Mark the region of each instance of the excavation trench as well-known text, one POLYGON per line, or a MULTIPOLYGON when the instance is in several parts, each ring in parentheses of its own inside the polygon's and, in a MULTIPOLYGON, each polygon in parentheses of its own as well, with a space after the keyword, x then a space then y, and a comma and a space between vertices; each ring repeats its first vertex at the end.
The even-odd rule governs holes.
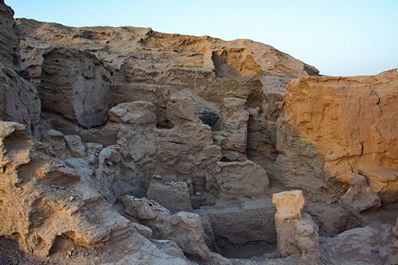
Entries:
POLYGON ((230 201, 222 201, 213 206, 205 206, 195 211, 201 216, 206 232, 212 236, 214 243, 215 250, 224 256, 230 258, 247 258, 259 256, 266 254, 275 253, 276 249, 277 237, 275 228, 274 217, 275 210, 270 198, 260 198, 258 199, 242 199, 230 201))

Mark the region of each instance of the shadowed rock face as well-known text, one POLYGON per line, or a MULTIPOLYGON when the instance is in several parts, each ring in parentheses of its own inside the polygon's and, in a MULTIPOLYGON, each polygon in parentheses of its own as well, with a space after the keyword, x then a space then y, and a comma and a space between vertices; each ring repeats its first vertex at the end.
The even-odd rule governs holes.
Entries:
POLYGON ((56 112, 61 114, 67 119, 75 121, 81 126, 85 128, 89 128, 102 125, 107 121, 107 112, 111 105, 110 90, 109 91, 110 76, 101 63, 95 56, 78 50, 57 48, 45 53, 42 68, 40 94, 43 104, 43 109, 50 112, 56 112))
POLYGON ((0 119, 8 121, 14 121, 25 124, 30 133, 39 134, 36 128, 40 120, 40 113, 41 105, 37 89, 33 85, 22 78, 17 72, 20 68, 19 51, 19 38, 17 26, 13 18, 14 12, 9 6, 5 5, 2 0, 0 4, 0 119))
POLYGON ((0 62, 5 65, 15 70, 19 70, 19 41, 18 30, 15 22, 13 18, 14 12, 10 7, 6 5, 1 0, 0 7, 0 62))
MULTIPOLYGON (((0 1, 0 177, 0 236, 14 239, 26 253, 44 257, 42 261, 57 264, 197 264, 320 264, 336 264, 333 259, 354 264, 359 260, 365 264, 382 264, 395 259, 391 221, 396 219, 398 146, 397 105, 398 74, 395 70, 374 76, 339 78, 319 76, 316 69, 270 46, 248 40, 225 41, 207 36, 201 37, 159 33, 147 28, 121 27, 90 27, 76 28, 24 19, 14 22, 12 10, 0 1), (360 260, 347 252, 360 256, 356 249, 363 245, 367 252, 360 260), (372 250, 372 239, 381 251, 372 250), (362 225, 360 229, 346 230, 362 225)), ((8 249, 0 251, 0 264, 11 262, 1 257, 8 249)))
POLYGON ((34 129, 38 124, 40 120, 41 104, 39 96, 36 87, 19 76, 18 73, 11 69, 0 63, 0 117, 2 120, 19 122, 25 124, 30 133, 35 133, 34 129))

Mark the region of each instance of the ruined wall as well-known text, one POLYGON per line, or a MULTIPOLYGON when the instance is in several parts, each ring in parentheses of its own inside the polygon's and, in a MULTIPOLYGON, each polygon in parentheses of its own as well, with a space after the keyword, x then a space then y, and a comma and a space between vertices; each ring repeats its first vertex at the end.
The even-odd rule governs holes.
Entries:
POLYGON ((320 188, 323 181, 334 180, 345 184, 347 188, 357 174, 364 176, 372 192, 377 194, 385 202, 390 202, 397 199, 398 190, 397 171, 398 145, 397 138, 398 124, 396 118, 398 110, 393 102, 397 101, 398 74, 395 69, 375 76, 346 78, 332 77, 303 77, 289 83, 283 105, 282 115, 279 119, 277 148, 281 153, 277 159, 280 169, 282 181, 287 185, 310 183, 311 188, 320 188))
POLYGON ((43 61, 41 78, 40 95, 44 110, 59 113, 67 119, 75 121, 81 126, 85 128, 89 128, 102 125, 107 121, 107 112, 111 105, 110 92, 109 90, 110 76, 101 63, 95 56, 78 50, 55 48, 45 53, 43 61))

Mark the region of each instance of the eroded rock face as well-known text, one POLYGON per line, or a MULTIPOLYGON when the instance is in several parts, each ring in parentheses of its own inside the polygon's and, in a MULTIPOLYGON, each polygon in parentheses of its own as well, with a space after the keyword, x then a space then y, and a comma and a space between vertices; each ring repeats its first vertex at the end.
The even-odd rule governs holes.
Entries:
MULTIPOLYGON (((42 82, 38 74, 43 66, 43 54, 53 46, 78 49, 92 53, 108 67, 112 73, 111 96, 114 105, 121 103, 135 101, 150 101, 155 105, 159 126, 163 128, 171 127, 165 111, 172 95, 184 91, 189 91, 200 99, 197 111, 201 114, 202 119, 216 131, 220 131, 221 111, 225 98, 236 98, 242 101, 238 111, 244 111, 248 107, 259 110, 252 133, 246 130, 245 122, 247 114, 241 113, 242 122, 238 128, 229 128, 241 134, 227 133, 224 143, 229 157, 241 161, 245 160, 246 141, 245 132, 250 136, 250 147, 258 146, 259 154, 271 163, 274 159, 276 127, 273 122, 266 121, 270 117, 275 120, 279 112, 277 107, 281 99, 287 81, 297 76, 317 74, 317 70, 270 46, 248 40, 238 40, 229 42, 209 37, 196 37, 161 33, 145 28, 124 27, 120 28, 100 27, 73 28, 60 25, 42 23, 37 21, 21 19, 17 21, 22 35, 21 50, 24 60, 23 67, 29 79, 36 83, 42 82), (62 41, 54 35, 63 36, 62 41), (264 138, 260 136, 264 133, 268 135, 264 138)), ((69 123, 57 117, 58 120, 51 118, 54 128, 66 134, 78 134, 82 137, 85 132, 74 128, 74 123, 69 123)), ((230 126, 234 126, 229 118, 233 113, 224 112, 225 118, 230 120, 230 126)))
MULTIPOLYGON (((283 106, 283 116, 279 119, 278 136, 278 149, 284 153, 279 156, 277 161, 281 168, 281 179, 286 185, 294 184, 289 176, 296 175, 295 182, 311 182, 314 189, 321 187, 324 180, 336 180, 343 183, 349 183, 349 179, 359 174, 365 177, 371 192, 376 193, 385 202, 396 201, 398 187, 396 162, 398 154, 397 135, 397 121, 395 117, 398 111, 393 103, 397 97, 398 77, 397 71, 393 70, 375 76, 367 77, 338 78, 330 77, 303 77, 289 83, 283 106)), ((366 207, 373 207, 373 203, 366 207)))
POLYGON ((198 116, 194 103, 189 97, 173 97, 167 107, 167 116, 174 126, 169 129, 160 129, 155 126, 157 118, 154 105, 149 102, 139 101, 119 104, 110 110, 110 127, 105 126, 104 130, 111 128, 116 131, 116 144, 106 147, 101 153, 108 149, 112 149, 119 159, 109 162, 103 162, 100 153, 100 162, 96 177, 100 183, 109 183, 103 187, 114 186, 103 190, 113 190, 108 192, 109 196, 116 198, 121 195, 131 193, 141 197, 146 194, 153 199, 158 198, 159 204, 163 202, 173 210, 181 203, 181 209, 190 209, 188 201, 204 195, 202 204, 210 203, 214 196, 229 198, 250 197, 260 197, 265 195, 269 182, 266 171, 260 165, 248 160, 241 162, 220 162, 222 157, 221 148, 213 143, 211 127, 202 123, 198 116), (171 183, 182 182, 186 183, 186 191, 178 193, 186 199, 178 198, 176 189, 175 202, 171 199, 173 195, 165 195, 173 190, 171 183), (153 175, 160 175, 163 183, 150 183, 153 175), (166 198, 161 198, 163 193, 166 198))
POLYGON ((15 121, 26 125, 30 133, 34 132, 40 120, 41 105, 38 93, 34 86, 22 78, 13 70, 0 63, 0 119, 7 121, 15 121))
POLYGON ((60 160, 54 159, 48 155, 44 146, 28 135, 24 126, 13 122, 0 122, 1 160, 0 164, 3 173, 0 182, 0 235, 16 239, 23 250, 36 255, 48 255, 53 245, 59 237, 65 237, 71 239, 77 245, 88 246, 102 245, 122 231, 127 235, 133 229, 127 220, 116 213, 108 203, 94 190, 90 186, 75 169, 67 166, 60 160))
POLYGON ((72 156, 79 157, 84 157, 86 154, 86 148, 82 142, 80 136, 76 135, 65 135, 64 138, 67 145, 67 147, 71 153, 72 156))
MULTIPOLYGON (((89 249, 95 247, 106 248, 115 256, 106 258, 93 256, 89 259, 97 264, 137 264, 142 261, 146 264, 192 264, 179 252, 172 253, 164 247, 159 247, 140 235, 151 237, 153 233, 149 228, 130 221, 117 213, 110 203, 106 201, 96 189, 94 184, 90 180, 90 168, 83 163, 81 158, 74 158, 71 153, 65 152, 64 161, 51 157, 51 152, 45 144, 36 141, 28 134, 24 125, 12 122, 4 122, 0 121, 0 166, 3 173, 0 182, 0 235, 16 240, 21 248, 28 253, 40 256, 45 256, 61 251, 66 241, 71 242, 74 247, 82 246, 89 249), (126 247, 130 246, 120 255, 115 253, 115 249, 126 247), (115 262, 109 263, 109 258, 115 262)), ((98 145, 88 144, 87 152, 98 151, 98 145)), ((85 262, 76 261, 76 264, 84 264, 85 262)), ((54 136, 55 132, 49 133, 54 136)), ((58 135, 63 138, 63 134, 58 135)))
POLYGON ((44 54, 42 69, 40 95, 42 101, 43 109, 46 111, 59 113, 67 119, 75 121, 81 126, 85 128, 89 128, 102 125, 107 121, 107 113, 111 105, 111 98, 109 88, 110 76, 97 58, 89 53, 83 52, 78 50, 61 48, 54 48, 44 54))
POLYGON ((14 14, 14 11, 2 1, 0 1, 0 58, 0 62, 6 66, 11 68, 15 70, 19 70, 19 65, 20 61, 19 56, 19 41, 18 30, 15 22, 13 18, 14 14))

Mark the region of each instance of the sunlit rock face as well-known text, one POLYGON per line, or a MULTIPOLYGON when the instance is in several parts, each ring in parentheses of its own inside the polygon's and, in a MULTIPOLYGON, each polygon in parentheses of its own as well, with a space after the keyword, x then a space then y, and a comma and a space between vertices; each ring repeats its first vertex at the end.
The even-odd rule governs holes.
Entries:
MULTIPOLYGON (((286 166, 285 174, 289 171, 289 164, 298 158, 303 157, 312 165, 312 172, 298 171, 296 182, 312 179, 314 187, 322 182, 322 178, 335 180, 344 183, 348 186, 356 185, 366 189, 366 182, 370 188, 367 192, 372 197, 375 193, 385 202, 395 201, 398 197, 398 168, 396 162, 398 158, 398 146, 397 135, 398 123, 396 117, 398 110, 395 104, 390 104, 398 99, 398 74, 396 70, 391 70, 375 76, 346 78, 342 77, 302 77, 289 83, 283 103, 282 115, 279 120, 277 148, 284 153, 277 160, 286 166), (367 179, 364 186, 353 180, 357 174, 367 179)), ((380 204, 376 202, 369 205, 371 207, 380 204)), ((286 174, 285 182, 291 181, 286 174)))
POLYGON ((297 256, 303 259, 307 264, 316 264, 320 263, 319 242, 318 227, 312 219, 310 215, 303 213, 303 209, 305 202, 302 190, 293 190, 273 194, 272 201, 276 208, 275 218, 275 222, 277 234, 278 251, 282 257, 293 256, 297 256))

